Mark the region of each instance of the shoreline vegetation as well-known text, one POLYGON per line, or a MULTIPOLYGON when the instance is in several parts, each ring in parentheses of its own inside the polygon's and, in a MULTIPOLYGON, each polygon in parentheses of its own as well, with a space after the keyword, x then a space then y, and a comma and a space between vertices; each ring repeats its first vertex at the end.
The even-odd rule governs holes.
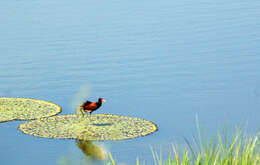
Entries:
MULTIPOLYGON (((173 143, 171 146, 171 150, 167 159, 163 159, 161 154, 151 149, 153 157, 153 164, 156 165, 260 165, 260 140, 259 142, 260 131, 253 136, 247 136, 239 129, 236 134, 230 136, 225 133, 223 134, 217 133, 216 137, 212 140, 205 139, 205 137, 201 137, 199 130, 197 137, 193 137, 191 141, 185 138, 184 138, 187 148, 183 148, 179 149, 173 143)), ((110 153, 110 162, 105 165, 117 165, 117 163, 114 159, 110 153)), ((143 159, 137 158, 136 165, 146 165, 145 161, 138 161, 143 159)))
POLYGON ((157 165, 260 165, 260 152, 259 132, 254 136, 249 137, 238 131, 234 136, 222 136, 219 132, 214 140, 203 140, 198 137, 198 139, 193 138, 192 143, 186 139, 185 140, 188 147, 185 149, 177 150, 173 143, 171 147, 172 149, 172 153, 169 153, 169 156, 167 160, 162 160, 158 153, 157 153, 152 150, 152 154, 154 159, 154 164, 157 165))
MULTIPOLYGON (((148 161, 155 165, 260 165, 260 143, 259 139, 260 135, 260 132, 253 135, 245 135, 245 131, 242 129, 237 129, 236 133, 230 135, 231 133, 225 129, 221 132, 218 132, 216 136, 212 138, 205 136, 205 134, 201 135, 201 130, 199 126, 197 122, 197 135, 192 137, 191 139, 184 138, 185 144, 186 147, 178 148, 178 144, 171 144, 171 150, 167 158, 162 158, 162 154, 156 151, 151 148, 151 153, 153 157, 153 161, 148 161)), ((115 159, 110 152, 108 154, 108 158, 104 161, 98 161, 98 164, 111 165, 118 165, 122 164, 115 159)), ((136 165, 151 165, 148 163, 141 157, 136 158, 136 165)), ((73 164, 87 165, 88 164, 95 164, 95 162, 90 162, 86 160, 80 163, 72 163, 73 164)), ((57 163, 60 165, 71 165, 71 160, 69 162, 63 159, 62 163, 57 163)))

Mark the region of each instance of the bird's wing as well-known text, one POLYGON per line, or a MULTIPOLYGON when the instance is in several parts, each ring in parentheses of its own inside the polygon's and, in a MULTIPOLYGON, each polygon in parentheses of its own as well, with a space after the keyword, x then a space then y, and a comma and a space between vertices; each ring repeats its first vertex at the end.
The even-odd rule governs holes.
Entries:
POLYGON ((85 106, 86 109, 96 109, 97 107, 96 103, 92 102, 86 105, 85 106))
POLYGON ((88 101, 83 102, 81 106, 82 107, 84 107, 92 103, 93 102, 86 100, 88 101))
POLYGON ((85 106, 90 104, 94 102, 92 102, 87 100, 85 103, 85 106))

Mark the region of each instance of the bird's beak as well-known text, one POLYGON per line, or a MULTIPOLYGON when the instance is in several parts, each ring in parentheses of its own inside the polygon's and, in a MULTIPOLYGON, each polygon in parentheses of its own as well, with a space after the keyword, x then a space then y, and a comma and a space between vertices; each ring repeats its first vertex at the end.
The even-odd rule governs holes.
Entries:
POLYGON ((104 98, 102 101, 103 102, 107 102, 104 98))

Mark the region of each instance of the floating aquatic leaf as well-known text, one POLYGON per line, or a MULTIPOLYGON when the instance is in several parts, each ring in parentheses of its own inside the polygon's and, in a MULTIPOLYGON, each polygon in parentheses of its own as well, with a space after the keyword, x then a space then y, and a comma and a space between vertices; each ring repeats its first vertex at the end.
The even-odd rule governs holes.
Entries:
POLYGON ((0 98, 0 122, 4 122, 12 120, 26 120, 35 119, 39 118, 52 116, 57 114, 61 112, 61 107, 53 103, 40 100, 31 99, 19 98, 8 98, 2 97, 4 98, 0 98))
POLYGON ((115 115, 103 114, 85 115, 85 116, 73 114, 74 115, 63 115, 44 118, 23 123, 19 127, 20 130, 26 134, 28 134, 40 137, 51 138, 65 139, 67 138, 71 139, 88 140, 118 140, 138 137, 139 136, 144 136, 152 133, 156 131, 157 127, 154 123, 138 118, 134 118, 126 116, 115 115))

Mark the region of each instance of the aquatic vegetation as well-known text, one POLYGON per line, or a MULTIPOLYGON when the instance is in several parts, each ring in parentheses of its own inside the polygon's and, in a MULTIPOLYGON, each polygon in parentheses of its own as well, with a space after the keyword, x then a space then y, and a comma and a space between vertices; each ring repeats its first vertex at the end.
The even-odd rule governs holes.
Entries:
POLYGON ((23 133, 40 137, 51 138, 65 139, 67 138, 71 139, 88 140, 117 140, 133 138, 140 136, 144 136, 152 133, 158 130, 157 126, 153 123, 139 118, 135 118, 127 116, 113 115, 106 114, 82 115, 73 114, 71 115, 63 115, 44 118, 23 123, 18 127, 23 133))
POLYGON ((0 122, 4 122, 14 120, 28 120, 46 117, 52 116, 57 114, 61 112, 61 107, 53 103, 45 101, 32 99, 20 98, 8 98, 2 97, 4 98, 0 98, 0 122))

